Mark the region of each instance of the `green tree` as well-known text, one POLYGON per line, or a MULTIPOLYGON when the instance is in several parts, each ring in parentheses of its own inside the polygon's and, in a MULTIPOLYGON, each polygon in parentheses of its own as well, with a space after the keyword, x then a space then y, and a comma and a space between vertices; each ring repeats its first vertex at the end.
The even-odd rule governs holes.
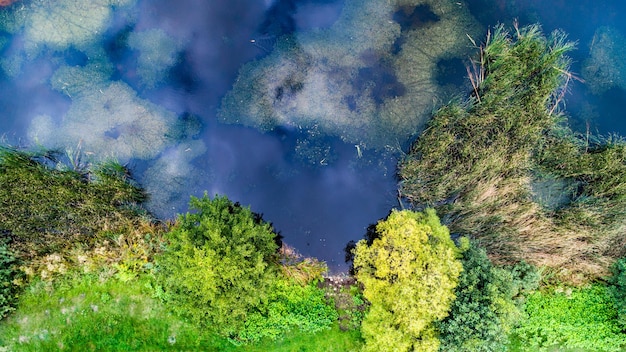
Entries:
POLYGON ((457 351, 480 352, 505 351, 509 341, 508 337, 513 327, 522 316, 521 305, 522 298, 529 292, 537 288, 540 278, 535 269, 527 264, 521 263, 511 269, 495 267, 488 258, 484 249, 470 243, 464 252, 461 261, 463 265, 463 271, 459 278, 459 283, 455 291, 456 298, 452 304, 449 316, 439 323, 438 327, 442 344, 440 350, 453 352, 457 351))
POLYGON ((237 338, 250 312, 258 309, 267 303, 269 290, 278 279, 276 234, 270 224, 264 222, 260 216, 224 197, 207 198, 206 194, 203 198, 191 198, 190 207, 194 212, 182 215, 167 236, 169 242, 159 262, 159 278, 167 296, 172 301, 175 310, 199 323, 229 337, 237 338))
POLYGON ((448 229, 441 224, 433 209, 429 209, 422 213, 407 211, 393 211, 387 219, 378 223, 376 227, 377 237, 369 246, 365 240, 358 242, 354 251, 354 267, 357 279, 364 287, 364 296, 371 304, 370 310, 366 315, 362 324, 362 332, 366 342, 365 351, 435 351, 440 347, 434 323, 447 316, 451 304, 455 297, 454 292, 462 266, 457 257, 458 251, 450 237, 448 229))

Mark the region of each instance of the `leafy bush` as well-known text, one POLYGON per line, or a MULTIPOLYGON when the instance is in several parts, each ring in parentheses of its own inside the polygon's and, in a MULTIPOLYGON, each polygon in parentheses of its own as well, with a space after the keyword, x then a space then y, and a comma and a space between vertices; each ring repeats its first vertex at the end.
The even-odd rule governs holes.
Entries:
POLYGON ((190 208, 196 212, 181 215, 166 237, 169 242, 159 261, 159 280, 172 303, 175 310, 196 322, 213 329, 223 335, 234 338, 244 329, 251 312, 263 309, 263 305, 269 301, 272 287, 275 287, 278 276, 276 235, 270 224, 265 223, 258 215, 224 197, 207 198, 206 194, 203 198, 191 197, 190 208))
POLYGON ((529 315, 528 319, 523 321, 520 327, 515 330, 516 335, 521 341, 521 349, 525 351, 544 351, 556 346, 569 349, 580 349, 599 352, 604 351, 621 351, 626 344, 626 337, 621 331, 621 327, 617 320, 617 314, 606 286, 594 285, 586 288, 567 289, 550 292, 538 292, 529 296, 526 305, 526 311, 529 315))
POLYGON ((615 263, 612 268, 612 275, 609 279, 610 284, 608 288, 610 294, 617 310, 618 317, 618 321, 624 331, 626 331, 626 258, 622 258, 615 263))
POLYGON ((249 314, 243 329, 239 334, 238 338, 243 341, 254 341, 264 338, 275 338, 283 336, 288 331, 295 328, 307 332, 316 332, 329 327, 337 320, 337 311, 327 304, 324 291, 311 284, 304 286, 284 280, 277 280, 271 288, 267 297, 268 303, 262 306, 256 311, 249 314))
POLYGON ((455 297, 454 292, 462 266, 457 257, 458 251, 450 237, 448 229, 442 225, 432 208, 422 213, 407 211, 393 211, 386 220, 379 222, 375 229, 380 236, 368 244, 366 240, 361 240, 354 250, 354 267, 357 279, 364 287, 364 297, 370 302, 371 306, 362 323, 362 333, 366 342, 365 351, 435 351, 440 347, 434 323, 448 315, 449 308, 455 297))
POLYGON ((512 329, 522 315, 520 308, 518 303, 525 294, 537 288, 540 277, 528 265, 523 263, 509 270, 493 266, 484 249, 478 247, 472 243, 463 253, 462 261, 463 269, 459 278, 459 283, 455 290, 456 299, 452 304, 449 315, 438 326, 440 332, 441 346, 440 351, 458 351, 479 352, 504 351, 508 342, 508 337, 512 329))
POLYGON ((17 259, 4 242, 0 238, 0 321, 11 312, 14 310, 14 304, 16 300, 18 288, 14 281, 22 275, 17 267, 17 259))

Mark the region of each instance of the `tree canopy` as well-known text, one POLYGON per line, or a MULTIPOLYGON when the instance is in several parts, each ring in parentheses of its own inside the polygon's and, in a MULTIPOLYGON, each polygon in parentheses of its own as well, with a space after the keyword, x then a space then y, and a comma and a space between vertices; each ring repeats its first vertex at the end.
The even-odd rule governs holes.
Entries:
POLYGON ((462 245, 463 253, 462 259, 463 271, 460 275, 458 285, 455 290, 456 298, 451 306, 450 315, 437 325, 442 345, 439 351, 454 352, 488 352, 505 351, 509 341, 509 336, 514 326, 522 317, 522 305, 525 295, 537 288, 540 277, 535 268, 525 263, 521 263, 514 267, 506 268, 500 268, 493 265, 487 256, 485 250, 468 241, 466 245, 462 245))
POLYGON ((207 198, 206 194, 203 198, 191 197, 190 208, 194 211, 180 216, 177 223, 168 234, 169 244, 160 261, 161 273, 161 281, 167 294, 177 303, 176 308, 179 312, 208 327, 218 329, 220 333, 229 336, 235 336, 242 327, 250 310, 267 300, 268 291, 278 277, 276 267, 272 265, 276 257, 278 246, 275 240, 277 236, 270 224, 263 222, 260 216, 224 197, 207 198))
POLYGON ((378 223, 375 230, 379 236, 369 246, 365 240, 358 242, 354 251, 354 266, 357 280, 364 286, 364 296, 371 304, 370 310, 365 317, 362 324, 362 332, 366 342, 365 351, 437 351, 439 344, 434 323, 447 316, 451 304, 455 297, 454 292, 462 266, 457 257, 459 252, 450 237, 448 229, 441 224, 433 209, 429 209, 422 213, 407 211, 393 211, 387 219, 378 223))

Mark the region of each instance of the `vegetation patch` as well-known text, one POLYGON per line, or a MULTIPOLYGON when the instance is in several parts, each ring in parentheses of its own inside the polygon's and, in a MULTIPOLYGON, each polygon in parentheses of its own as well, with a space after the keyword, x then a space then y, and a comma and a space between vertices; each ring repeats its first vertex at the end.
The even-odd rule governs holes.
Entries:
POLYGON ((137 205, 145 199, 142 190, 133 183, 127 171, 119 164, 112 162, 106 162, 95 167, 84 168, 77 164, 63 163, 59 154, 46 151, 39 153, 21 151, 5 147, 0 147, 0 204, 2 208, 0 215, 0 233, 13 240, 12 246, 18 250, 20 256, 32 257, 66 249, 69 244, 81 243, 91 245, 99 232, 117 228, 140 215, 137 205))
POLYGON ((265 337, 275 338, 292 329, 299 329, 303 331, 317 331, 329 327, 337 318, 336 311, 326 304, 324 292, 315 286, 312 279, 320 278, 319 265, 305 261, 280 265, 279 238, 270 225, 262 220, 260 216, 224 197, 207 198, 206 194, 203 198, 191 198, 190 207, 193 212, 179 217, 178 221, 167 235, 166 249, 158 260, 158 281, 165 299, 175 311, 199 325, 230 339, 235 345, 258 340, 265 337))
POLYGON ((439 110, 400 165, 401 193, 416 207, 434 206, 452 232, 470 235, 486 248, 491 258, 504 265, 523 260, 538 266, 545 266, 555 274, 554 278, 579 284, 606 274, 611 263, 623 254, 626 187, 626 144, 620 140, 605 140, 595 144, 575 135, 561 124, 562 117, 558 112, 567 84, 573 77, 568 71, 569 59, 564 55, 574 47, 559 31, 546 38, 537 26, 518 28, 511 34, 499 25, 488 37, 485 45, 480 47, 480 55, 469 71, 474 91, 468 100, 447 105, 439 110), (552 199, 547 207, 534 201, 532 182, 551 178, 556 186, 579 185, 566 199, 552 199))
POLYGON ((525 351, 545 351, 555 347, 593 351, 622 351, 626 343, 626 337, 622 332, 621 327, 618 323, 616 311, 606 287, 595 285, 584 288, 575 288, 557 289, 531 294, 526 304, 526 311, 529 317, 514 332, 520 340, 520 350, 525 351))
POLYGON ((27 351, 62 350, 113 351, 200 350, 207 346, 213 346, 205 350, 220 350, 220 345, 225 346, 231 345, 226 341, 210 334, 170 313, 167 307, 154 298, 148 284, 151 280, 144 276, 132 281, 123 282, 110 275, 105 270, 89 274, 72 273, 58 279, 53 283, 43 281, 33 282, 22 296, 17 311, 0 325, 0 345, 11 350, 27 351))
POLYGON ((0 238, 0 321, 8 314, 14 310, 14 306, 18 293, 18 286, 15 282, 20 279, 22 275, 18 268, 18 261, 14 254, 0 238))

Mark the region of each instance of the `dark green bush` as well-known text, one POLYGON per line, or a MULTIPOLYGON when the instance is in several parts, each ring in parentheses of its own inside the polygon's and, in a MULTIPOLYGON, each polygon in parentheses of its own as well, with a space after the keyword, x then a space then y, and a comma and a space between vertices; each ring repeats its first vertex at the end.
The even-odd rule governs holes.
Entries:
POLYGON ((610 284, 608 288, 610 294, 617 310, 618 321, 624 331, 626 331, 626 258, 622 258, 616 262, 612 268, 612 275, 609 279, 610 284))
POLYGON ((493 266, 483 249, 472 243, 462 256, 463 270, 459 278, 459 284, 455 289, 456 298, 451 307, 450 315, 438 325, 441 343, 440 351, 458 351, 479 352, 504 351, 509 341, 508 337, 514 325, 522 315, 520 307, 517 303, 523 295, 537 287, 539 277, 528 264, 521 264, 508 270, 493 266))
POLYGON ((18 287, 14 281, 22 275, 17 267, 17 259, 4 242, 0 239, 0 320, 7 316, 10 312, 14 310, 14 304, 16 300, 18 292, 18 287))
POLYGON ((248 209, 223 197, 208 198, 205 194, 202 198, 191 197, 190 207, 194 212, 181 215, 175 225, 167 235, 168 245, 158 262, 159 270, 159 280, 175 310, 208 328, 214 329, 222 335, 236 339, 245 326, 251 312, 262 311, 265 304, 270 301, 272 289, 276 284, 278 278, 276 234, 270 225, 248 209))

